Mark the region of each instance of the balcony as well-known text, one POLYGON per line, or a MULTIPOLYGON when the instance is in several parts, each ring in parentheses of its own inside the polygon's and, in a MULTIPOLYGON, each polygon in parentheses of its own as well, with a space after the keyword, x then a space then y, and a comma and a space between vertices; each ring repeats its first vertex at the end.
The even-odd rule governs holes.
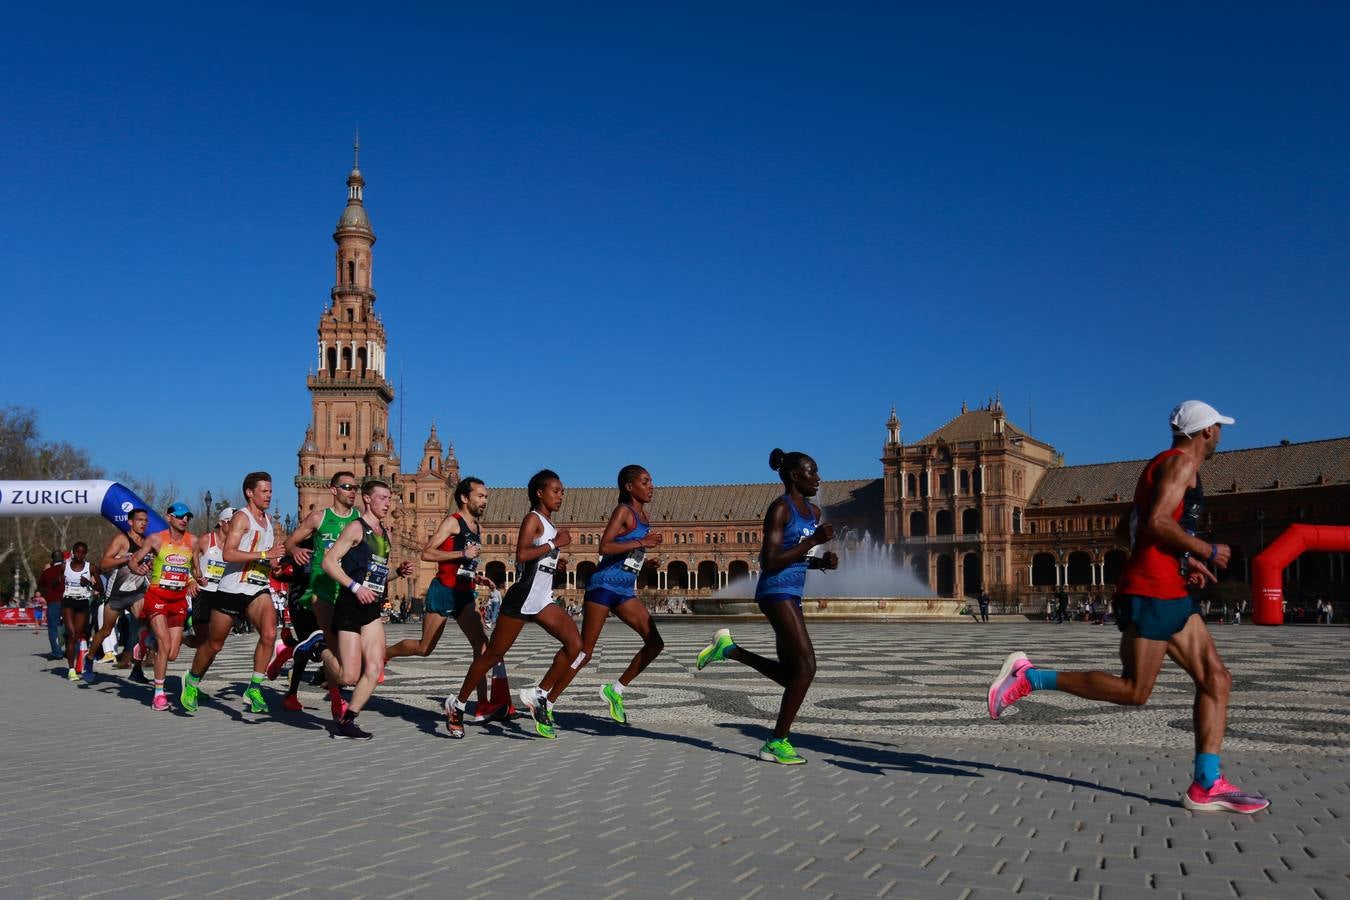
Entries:
POLYGON ((978 544, 981 536, 977 534, 967 534, 965 535, 930 535, 906 537, 901 539, 898 543, 907 544, 978 544))
POLYGON ((348 284, 336 284, 330 290, 330 295, 345 294, 356 294, 374 300, 377 293, 371 288, 348 284))

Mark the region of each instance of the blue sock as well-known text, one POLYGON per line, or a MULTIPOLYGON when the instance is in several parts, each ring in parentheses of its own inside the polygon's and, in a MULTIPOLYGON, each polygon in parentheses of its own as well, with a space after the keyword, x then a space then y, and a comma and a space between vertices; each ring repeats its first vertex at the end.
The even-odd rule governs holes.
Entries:
POLYGON ((1194 767, 1194 779, 1202 788, 1210 789, 1217 780, 1220 774, 1220 758, 1218 754, 1198 753, 1195 758, 1194 767))
POLYGON ((1036 668, 1029 668, 1024 672, 1033 690, 1057 690, 1057 672, 1053 670, 1036 668))

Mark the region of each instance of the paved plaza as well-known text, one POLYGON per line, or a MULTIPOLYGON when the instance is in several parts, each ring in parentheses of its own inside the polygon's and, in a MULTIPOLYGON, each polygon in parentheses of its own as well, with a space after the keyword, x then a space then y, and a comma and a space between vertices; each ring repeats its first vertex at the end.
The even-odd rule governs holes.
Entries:
MULTIPOLYGON (((356 743, 331 736, 320 690, 303 688, 307 711, 266 715, 244 714, 239 696, 251 666, 252 636, 233 637, 203 685, 202 709, 193 717, 177 711, 176 688, 190 651, 173 668, 174 713, 151 712, 148 690, 102 670, 96 685, 71 685, 43 655, 46 640, 26 631, 0 634, 4 757, 9 761, 0 846, 0 896, 363 896, 767 897, 777 895, 922 897, 1350 897, 1350 707, 1350 632, 1343 628, 1214 626, 1236 684, 1224 768, 1237 784, 1268 793, 1273 807, 1253 817, 1188 813, 1178 803, 1191 773, 1190 683, 1170 662, 1148 707, 1110 708, 1052 692, 1034 694, 996 723, 986 717, 984 691, 1008 650, 1021 649, 1046 666, 1116 668, 1116 629, 1082 624, 812 624, 820 669, 793 736, 808 765, 784 768, 754 759, 776 709, 778 689, 734 662, 695 672, 692 659, 717 625, 686 621, 661 623, 668 650, 628 692, 630 727, 610 723, 596 692, 600 681, 616 677, 639 642, 611 621, 595 657, 558 706, 559 740, 539 740, 523 721, 470 729, 462 742, 447 737, 439 705, 467 667, 466 645, 454 630, 430 659, 398 659, 361 721, 376 739, 356 743)), ((531 626, 508 659, 514 688, 540 676, 556 645, 531 626)), ((772 650, 767 625, 733 625, 736 640, 753 649, 772 650)))

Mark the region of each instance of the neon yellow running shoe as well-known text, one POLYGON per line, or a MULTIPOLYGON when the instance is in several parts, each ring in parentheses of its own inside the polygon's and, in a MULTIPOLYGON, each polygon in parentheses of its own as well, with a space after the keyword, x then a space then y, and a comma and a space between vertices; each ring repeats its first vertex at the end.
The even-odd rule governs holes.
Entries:
POLYGON ((807 761, 797 753, 786 738, 780 739, 770 739, 759 749, 759 759, 786 765, 794 765, 803 764, 807 761))
POLYGON ((535 709, 535 727, 538 735, 547 739, 556 739, 556 723, 553 714, 546 701, 541 701, 535 709))
POLYGON ((268 713, 268 705, 260 689, 256 686, 251 686, 243 693, 243 699, 248 702, 250 712, 257 714, 268 713))
POLYGON ((736 646, 731 637, 729 629, 721 629, 714 634, 712 643, 699 652, 696 663, 697 670, 701 670, 709 663, 725 659, 729 651, 736 646))
POLYGON ((619 724, 627 724, 627 720, 623 702, 623 696, 615 691, 612 683, 604 683, 601 688, 600 693, 602 697, 608 704, 610 717, 619 724))
POLYGON ((186 712, 193 713, 198 710, 198 696, 199 690, 197 686, 191 683, 184 677, 182 681, 182 686, 180 694, 180 705, 186 712))

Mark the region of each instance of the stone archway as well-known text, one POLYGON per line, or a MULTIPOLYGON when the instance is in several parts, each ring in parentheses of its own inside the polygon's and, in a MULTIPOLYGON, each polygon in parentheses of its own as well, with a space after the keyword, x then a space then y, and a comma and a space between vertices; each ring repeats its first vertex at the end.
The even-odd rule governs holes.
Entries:
POLYGON ((500 561, 490 561, 486 566, 484 570, 487 578, 491 581, 499 588, 503 587, 506 583, 506 564, 500 561))
POLYGON ((590 579, 596 570, 597 566, 595 562, 588 560, 580 563, 576 566, 576 587, 584 591, 587 587, 590 579))
POLYGON ((1068 585, 1079 586, 1087 586, 1093 584, 1091 555, 1084 551, 1074 551, 1068 555, 1066 581, 1068 585))
POLYGON ((679 589, 688 590, 690 585, 689 570, 685 562, 677 560, 669 563, 667 567, 667 585, 669 589, 679 589))
POLYGON ((962 571, 963 593, 967 596, 978 596, 982 589, 982 570, 980 557, 978 553, 972 552, 964 555, 962 559, 962 571))
POLYGON ((710 589, 715 590, 720 587, 719 574, 716 562, 709 560, 704 560, 698 564, 696 571, 698 587, 702 589, 710 589))
POLYGON ((952 554, 942 553, 937 556, 935 561, 936 567, 936 591, 940 597, 952 597, 955 590, 955 568, 952 554))
POLYGON ((1056 586, 1056 563, 1053 554, 1045 552, 1035 554, 1032 561, 1032 569, 1031 573, 1033 586, 1056 586))

